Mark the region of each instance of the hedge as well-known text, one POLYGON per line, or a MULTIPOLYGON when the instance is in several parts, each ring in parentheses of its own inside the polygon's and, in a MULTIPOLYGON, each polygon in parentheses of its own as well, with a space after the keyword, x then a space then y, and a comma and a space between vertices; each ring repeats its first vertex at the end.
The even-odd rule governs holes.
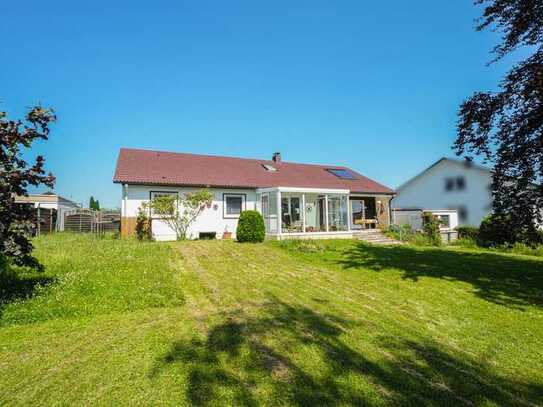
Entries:
POLYGON ((474 226, 461 226, 457 227, 458 235, 458 237, 464 239, 470 239, 475 241, 478 240, 479 236, 479 228, 474 226))

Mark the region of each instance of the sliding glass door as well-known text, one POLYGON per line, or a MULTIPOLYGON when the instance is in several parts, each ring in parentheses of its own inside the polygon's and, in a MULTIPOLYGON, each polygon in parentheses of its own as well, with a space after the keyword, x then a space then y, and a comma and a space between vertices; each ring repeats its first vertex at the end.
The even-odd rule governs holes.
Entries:
POLYGON ((376 201, 374 197, 350 197, 351 213, 351 218, 350 220, 352 229, 361 229, 370 224, 369 220, 377 220, 376 205, 376 201))

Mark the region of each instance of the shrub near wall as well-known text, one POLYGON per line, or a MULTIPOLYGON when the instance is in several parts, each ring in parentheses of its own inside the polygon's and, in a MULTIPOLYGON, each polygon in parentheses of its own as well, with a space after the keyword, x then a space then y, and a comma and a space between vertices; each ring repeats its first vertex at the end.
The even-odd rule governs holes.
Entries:
POLYGON ((265 238, 265 228, 264 221, 262 216, 259 212, 252 210, 248 210, 242 212, 239 219, 238 224, 236 231, 236 237, 239 242, 263 242, 265 238))
POLYGON ((485 247, 493 247, 505 245, 510 245, 517 241, 518 237, 515 235, 514 230, 507 216, 489 215, 482 220, 479 230, 479 243, 485 247))
POLYGON ((151 240, 151 222, 147 214, 147 209, 139 207, 138 211, 135 230, 137 239, 141 241, 144 240, 151 240))
POLYGON ((423 212, 422 216, 423 224, 423 228, 424 234, 427 238, 430 244, 438 246, 442 243, 441 238, 440 232, 439 228, 440 222, 437 217, 433 213, 429 212, 423 212))
POLYGON ((458 234, 460 239, 468 239, 476 241, 478 239, 479 235, 479 228, 474 226, 461 226, 457 227, 458 234))

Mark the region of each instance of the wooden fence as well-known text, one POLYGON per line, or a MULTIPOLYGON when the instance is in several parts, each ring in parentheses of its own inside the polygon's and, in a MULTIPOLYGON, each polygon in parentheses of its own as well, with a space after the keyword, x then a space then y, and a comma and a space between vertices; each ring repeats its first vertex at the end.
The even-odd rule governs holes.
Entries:
POLYGON ((76 209, 65 214, 64 223, 64 230, 79 233, 91 233, 100 235, 101 234, 109 232, 119 232, 120 228, 120 212, 104 211, 95 211, 87 209, 76 209))
POLYGON ((52 209, 42 208, 35 208, 35 227, 34 232, 37 236, 42 233, 50 233, 55 231, 56 221, 56 210, 52 209))

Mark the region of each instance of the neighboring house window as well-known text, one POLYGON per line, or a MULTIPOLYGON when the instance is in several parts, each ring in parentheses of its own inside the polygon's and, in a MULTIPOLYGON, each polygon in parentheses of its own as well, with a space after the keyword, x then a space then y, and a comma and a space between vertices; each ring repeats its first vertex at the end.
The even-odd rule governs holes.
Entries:
POLYGON ((445 181, 445 190, 448 191, 452 191, 454 188, 454 179, 452 178, 446 178, 445 181))
POLYGON ((238 218, 240 214, 245 208, 245 194, 224 194, 223 204, 224 206, 224 218, 238 218))
POLYGON ((464 176, 460 176, 456 178, 456 186, 457 190, 464 190, 466 187, 466 181, 464 176))
MULTIPOLYGON (((150 195, 150 199, 152 200, 158 197, 173 196, 176 198, 178 197, 178 193, 177 192, 165 191, 151 191, 150 195)), ((151 210, 151 217, 160 216, 156 214, 155 214, 153 210, 151 210)))
POLYGON ((452 191, 456 190, 458 191, 465 190, 466 186, 466 181, 464 176, 457 176, 459 177, 445 178, 445 191, 449 192, 452 191))
POLYGON ((468 211, 466 207, 465 206, 461 206, 457 208, 458 217, 460 222, 467 222, 468 218, 468 211))
POLYGON ((437 216, 440 221, 440 228, 450 228, 450 215, 439 215, 437 216))

